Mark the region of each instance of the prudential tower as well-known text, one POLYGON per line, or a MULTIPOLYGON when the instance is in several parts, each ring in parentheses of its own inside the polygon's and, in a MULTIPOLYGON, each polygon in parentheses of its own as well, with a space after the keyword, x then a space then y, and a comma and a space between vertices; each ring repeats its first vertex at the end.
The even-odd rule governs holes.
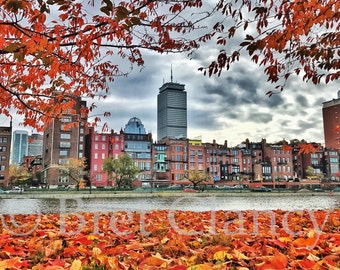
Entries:
POLYGON ((159 93, 157 97, 157 137, 158 141, 166 137, 173 138, 187 138, 187 93, 185 90, 185 84, 174 83, 173 81, 172 70, 171 72, 171 81, 163 84, 159 89, 159 93))

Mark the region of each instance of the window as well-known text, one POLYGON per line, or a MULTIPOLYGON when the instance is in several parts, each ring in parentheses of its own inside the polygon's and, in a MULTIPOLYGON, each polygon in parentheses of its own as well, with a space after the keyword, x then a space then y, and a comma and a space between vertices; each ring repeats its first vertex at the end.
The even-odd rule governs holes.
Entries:
POLYGON ((61 133, 60 136, 61 139, 70 139, 71 138, 71 134, 69 133, 61 133))
POLYGON ((181 164, 177 163, 176 164, 176 170, 181 170, 181 164))
POLYGON ((98 159, 98 153, 95 153, 94 155, 94 159, 98 159))
POLYGON ((105 141, 106 139, 106 135, 102 135, 102 140, 105 141))
POLYGON ((5 179, 5 175, 1 174, 0 175, 0 180, 4 180, 5 179))
POLYGON ((59 159, 59 165, 68 164, 69 162, 69 160, 67 159, 61 159, 63 158, 59 159))
POLYGON ((334 158, 330 158, 330 162, 333 163, 337 163, 338 162, 338 158, 332 157, 334 158))
POLYGON ((105 153, 102 153, 102 159, 105 159, 105 153))
POLYGON ((98 147, 98 144, 96 142, 94 147, 97 151, 98 147))
POLYGON ((6 161, 6 156, 0 156, 0 161, 6 161))
POLYGON ((176 152, 180 152, 181 151, 181 147, 180 146, 176 146, 176 152))
POLYGON ((7 138, 5 137, 0 137, 0 143, 7 143, 7 138))
POLYGON ((60 183, 64 183, 68 182, 68 180, 67 176, 61 176, 63 177, 59 177, 58 182, 60 183))
POLYGON ((83 153, 81 151, 78 156, 80 158, 84 157, 83 156, 83 153))
POLYGON ((71 116, 63 116, 61 121, 65 123, 68 123, 72 122, 71 116))
POLYGON ((82 136, 80 136, 79 141, 82 142, 84 141, 84 137, 82 136))
POLYGON ((103 143, 102 146, 102 150, 105 150, 106 148, 106 144, 103 143))
POLYGON ((97 174, 96 177, 96 181, 102 181, 102 175, 101 174, 97 174))
POLYGON ((66 150, 60 150, 60 151, 59 155, 62 156, 68 156, 68 151, 66 150))
POLYGON ((5 165, 0 165, 0 171, 5 171, 6 167, 5 165))
POLYGON ((79 144, 79 150, 81 150, 82 152, 83 148, 83 144, 79 144))
POLYGON ((7 147, 5 146, 0 146, 0 152, 6 152, 7 151, 7 147))
POLYGON ((84 134, 84 128, 80 128, 80 134, 84 134))
POLYGON ((96 170, 97 172, 98 168, 97 163, 96 165, 95 163, 93 168, 95 172, 96 170))
POLYGON ((71 147, 71 143, 69 142, 60 142, 60 148, 70 148, 71 147))

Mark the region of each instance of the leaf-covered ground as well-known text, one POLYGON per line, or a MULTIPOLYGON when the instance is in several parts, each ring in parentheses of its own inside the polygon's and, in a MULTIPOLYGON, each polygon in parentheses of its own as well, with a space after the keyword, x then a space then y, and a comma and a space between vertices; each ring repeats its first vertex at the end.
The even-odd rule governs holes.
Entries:
POLYGON ((248 211, 232 212, 220 211, 208 212, 172 211, 161 210, 144 212, 91 213, 28 215, 1 215, 0 256, 0 269, 73 269, 170 269, 174 270, 226 269, 340 269, 340 210, 303 211, 288 212, 279 210, 273 211, 248 211))

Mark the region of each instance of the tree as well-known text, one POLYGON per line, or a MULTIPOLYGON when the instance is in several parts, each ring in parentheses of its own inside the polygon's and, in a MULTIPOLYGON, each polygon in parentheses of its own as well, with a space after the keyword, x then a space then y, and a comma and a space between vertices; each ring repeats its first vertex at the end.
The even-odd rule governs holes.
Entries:
MULTIPOLYGON (((194 23, 179 15, 185 10, 200 6, 202 1, 162 1, 148 0, 122 1, 117 4, 109 0, 102 2, 102 6, 96 1, 49 0, 40 0, 36 1, 26 0, 9 0, 1 2, 0 9, 0 89, 1 93, 0 104, 0 114, 11 115, 11 109, 15 109, 17 113, 23 116, 23 124, 40 129, 53 118, 59 118, 63 112, 67 111, 71 113, 74 102, 74 97, 105 97, 109 89, 108 83, 113 81, 116 76, 126 76, 134 65, 140 66, 144 64, 142 53, 143 49, 154 51, 162 53, 187 51, 198 46, 193 40, 186 40, 181 35, 194 29, 194 23), (124 61, 130 62, 130 67, 126 69, 122 68, 128 66, 124 61)), ((92 103, 88 110, 84 108, 82 114, 86 114, 96 106, 92 103)))
MULTIPOLYGON (((211 5, 209 1, 195 0, 177 1, 140 0, 115 2, 110 0, 98 1, 47 0, 29 1, 7 0, 0 3, 0 92, 0 113, 10 116, 13 109, 23 117, 23 124, 40 129, 53 118, 59 118, 64 111, 72 112, 75 97, 105 97, 109 89, 109 84, 117 76, 126 76, 134 66, 144 66, 142 51, 147 50, 163 53, 186 52, 190 53, 199 48, 200 44, 207 42, 216 42, 216 48, 220 50, 215 61, 199 69, 210 76, 214 74, 220 75, 223 69, 229 69, 231 65, 239 60, 245 50, 253 62, 262 67, 270 82, 277 83, 278 90, 283 90, 285 81, 293 74, 303 74, 302 79, 317 84, 323 79, 327 83, 338 79, 340 63, 339 56, 340 37, 339 14, 340 3, 336 0, 303 1, 245 0, 220 0, 211 5), (125 60, 130 64, 128 69, 122 68, 126 65, 125 60), (240 45, 235 47, 230 45, 236 43, 240 45)), ((86 114, 95 108, 94 102, 88 109, 84 108, 82 113, 86 114)), ((272 95, 274 91, 269 91, 267 95, 272 95)))
POLYGON ((11 184, 12 185, 22 185, 26 184, 31 177, 31 174, 21 166, 20 166, 17 164, 11 164, 9 168, 9 181, 11 184))
POLYGON ((108 157, 108 158, 104 160, 103 167, 103 171, 107 172, 109 176, 109 179, 113 179, 114 176, 114 178, 116 187, 120 188, 125 186, 132 187, 132 183, 134 178, 135 178, 139 171, 139 168, 135 165, 134 160, 126 153, 122 155, 117 159, 112 158, 114 157, 108 157))
POLYGON ((206 181, 211 179, 210 175, 204 172, 205 171, 193 170, 189 170, 188 173, 188 180, 193 184, 194 188, 196 188, 198 184, 199 184, 206 181))
POLYGON ((86 168, 87 166, 85 158, 78 159, 74 158, 69 158, 67 163, 61 165, 60 164, 58 168, 60 172, 61 177, 63 177, 69 181, 67 182, 75 183, 77 187, 78 188, 81 182, 87 174, 86 168))
MULTIPOLYGON (((251 58, 251 60, 263 68, 268 80, 273 83, 283 80, 276 88, 282 91, 286 80, 293 74, 302 75, 303 81, 311 81, 315 84, 319 84, 322 78, 327 83, 338 79, 340 75, 340 61, 339 57, 340 37, 340 31, 339 17, 340 3, 336 0, 304 1, 285 1, 263 0, 256 1, 244 0, 220 0, 216 7, 216 11, 222 15, 223 20, 216 22, 211 33, 206 34, 201 40, 205 42, 215 37, 216 44, 222 47, 216 60, 211 63, 207 68, 199 68, 210 75, 215 74, 220 75, 223 69, 229 69, 232 64, 240 59, 241 51, 245 49, 251 58), (244 39, 236 50, 229 52, 224 48, 239 38, 244 39)), ((274 92, 270 90, 267 94, 271 96, 274 92)))

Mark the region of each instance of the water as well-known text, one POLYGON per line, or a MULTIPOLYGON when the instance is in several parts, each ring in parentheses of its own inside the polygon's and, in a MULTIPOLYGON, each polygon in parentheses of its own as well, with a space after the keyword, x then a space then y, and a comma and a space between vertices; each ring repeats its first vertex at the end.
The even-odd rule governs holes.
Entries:
POLYGON ((307 209, 315 210, 320 209, 329 209, 340 208, 340 195, 289 195, 285 194, 276 196, 260 196, 204 197, 195 197, 191 196, 185 197, 154 197, 142 198, 138 197, 134 198, 77 198, 71 199, 67 198, 55 199, 40 199, 18 198, 4 198, 0 199, 0 214, 23 214, 46 213, 61 213, 84 212, 99 212, 104 213, 122 210, 131 211, 141 211, 162 210, 166 209, 171 210, 182 210, 199 211, 222 210, 230 211, 245 210, 274 210, 278 209, 291 211, 307 209))

